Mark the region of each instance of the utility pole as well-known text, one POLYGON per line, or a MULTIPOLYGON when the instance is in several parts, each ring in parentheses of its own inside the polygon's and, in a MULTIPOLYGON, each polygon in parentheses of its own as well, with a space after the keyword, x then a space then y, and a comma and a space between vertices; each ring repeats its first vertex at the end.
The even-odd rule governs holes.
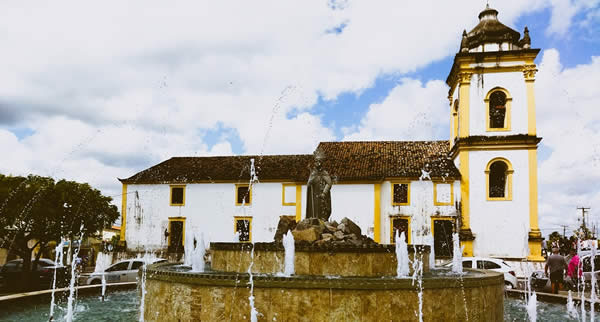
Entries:
POLYGON ((582 226, 585 234, 586 228, 585 217, 586 211, 587 211, 592 208, 589 207, 577 207, 577 209, 582 211, 582 226))
POLYGON ((563 238, 566 238, 566 227, 567 229, 568 225, 561 225, 559 226, 563 227, 563 238))

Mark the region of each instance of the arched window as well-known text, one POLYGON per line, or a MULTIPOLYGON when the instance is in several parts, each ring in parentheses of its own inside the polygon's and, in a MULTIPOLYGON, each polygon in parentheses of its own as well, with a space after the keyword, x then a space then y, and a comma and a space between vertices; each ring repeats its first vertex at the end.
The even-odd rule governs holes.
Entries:
POLYGON ((497 158, 490 161, 487 166, 485 173, 486 173, 486 180, 487 200, 512 200, 512 174, 513 172, 512 167, 509 161, 503 158, 497 158))
POLYGON ((510 130, 510 108, 512 99, 509 94, 504 88, 496 87, 489 92, 485 98, 487 119, 486 122, 487 131, 506 131, 510 130))

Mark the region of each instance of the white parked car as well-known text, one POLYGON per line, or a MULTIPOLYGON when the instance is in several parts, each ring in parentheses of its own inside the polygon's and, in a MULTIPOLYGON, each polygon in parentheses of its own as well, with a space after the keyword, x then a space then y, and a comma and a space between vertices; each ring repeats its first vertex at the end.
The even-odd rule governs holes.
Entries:
MULTIPOLYGON (((463 257, 462 262, 463 268, 484 269, 490 270, 498 272, 504 273, 505 284, 506 288, 517 288, 517 278, 515 273, 513 269, 506 263, 502 259, 479 257, 463 257)), ((447 267, 451 267, 453 263, 448 263, 450 264, 446 264, 447 267)))
MULTIPOLYGON (((134 259, 125 260, 115 263, 103 271, 105 272, 93 272, 88 278, 86 282, 87 285, 98 284, 102 284, 102 275, 104 275, 107 283, 132 282, 137 282, 138 270, 145 264, 145 260, 141 258, 134 259)), ((158 258, 150 261, 149 264, 162 263, 168 260, 158 258)))

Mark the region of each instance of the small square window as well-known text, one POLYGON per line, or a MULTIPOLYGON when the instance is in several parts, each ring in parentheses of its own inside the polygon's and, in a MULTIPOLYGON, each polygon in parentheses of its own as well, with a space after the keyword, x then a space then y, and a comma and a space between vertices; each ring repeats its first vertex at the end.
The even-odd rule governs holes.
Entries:
POLYGON ((251 218, 249 217, 243 217, 239 218, 235 218, 235 232, 238 233, 238 237, 240 242, 247 242, 251 240, 251 218))
POLYGON ((282 187, 282 205, 285 206, 292 206, 296 205, 296 185, 294 184, 283 184, 282 187))
POLYGON ((407 183, 394 183, 393 186, 392 192, 393 196, 392 204, 395 205, 408 205, 409 203, 409 184, 407 183))
POLYGON ((185 202, 185 186, 171 186, 170 203, 171 205, 176 206, 183 206, 185 202))
POLYGON ((236 205, 250 205, 251 203, 251 190, 249 186, 250 185, 236 185, 236 205))
POLYGON ((434 205, 439 206, 452 205, 454 201, 453 200, 453 185, 450 183, 440 183, 434 182, 434 205))

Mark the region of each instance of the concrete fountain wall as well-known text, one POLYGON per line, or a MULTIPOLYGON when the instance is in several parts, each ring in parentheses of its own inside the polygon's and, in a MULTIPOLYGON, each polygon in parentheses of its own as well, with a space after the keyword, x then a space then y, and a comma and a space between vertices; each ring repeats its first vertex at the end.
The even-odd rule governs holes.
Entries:
MULTIPOLYGON (((277 248, 281 245, 256 245, 253 267, 254 299, 259 321, 418 321, 419 303, 419 282, 410 278, 395 278, 395 256, 393 252, 381 251, 392 247, 385 246, 355 250, 344 248, 337 251, 296 246, 298 256, 308 258, 308 266, 295 270, 307 270, 308 274, 285 277, 274 273, 283 268, 283 264, 271 265, 277 253, 278 263, 283 261, 283 252, 277 248), (364 268, 347 270, 334 262, 339 258, 339 263, 349 258, 354 261, 347 262, 346 266, 357 265, 364 268), (351 276, 341 274, 357 274, 351 276)), ((248 270, 250 244, 233 243, 229 245, 211 245, 214 270, 202 273, 191 273, 174 264, 160 264, 151 266, 147 269, 145 307, 144 317, 148 321, 250 321, 250 275, 244 272, 248 270)), ((473 270, 461 277, 447 275, 448 271, 437 272, 433 274, 425 272, 422 281, 423 321, 503 321, 503 277, 501 273, 473 270)), ((418 246, 418 257, 423 256, 423 262, 428 263, 428 247, 418 246)), ((299 258, 296 263, 305 261, 299 258)))

